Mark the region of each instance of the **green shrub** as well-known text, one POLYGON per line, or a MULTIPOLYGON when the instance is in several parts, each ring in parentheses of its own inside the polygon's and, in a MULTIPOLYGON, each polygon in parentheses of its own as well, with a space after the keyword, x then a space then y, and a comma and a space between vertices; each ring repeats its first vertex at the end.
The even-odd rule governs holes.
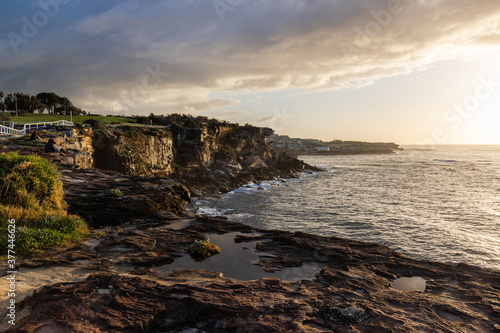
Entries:
POLYGON ((0 154, 0 178, 4 180, 0 185, 0 204, 6 205, 19 206, 25 208, 62 209, 64 206, 62 184, 59 173, 55 167, 49 161, 32 156, 21 156, 16 153, 0 154))
MULTIPOLYGON (((41 228, 22 226, 17 228, 15 244, 17 253, 24 253, 35 252, 54 247, 67 245, 72 242, 76 242, 81 240, 88 234, 88 230, 84 222, 75 217, 66 217, 68 218, 54 219, 55 225, 47 225, 41 228)), ((1 239, 0 243, 5 246, 6 239, 1 239)), ((8 233, 4 232, 2 233, 6 235, 8 233)))
POLYGON ((68 214, 64 209, 65 205, 63 198, 62 184, 59 173, 53 165, 46 160, 32 156, 20 156, 14 153, 0 155, 0 178, 5 179, 0 185, 0 248, 7 248, 8 242, 8 220, 15 220, 16 231, 15 246, 16 254, 33 252, 57 246, 64 246, 71 242, 81 241, 88 233, 88 228, 84 221, 77 216, 68 214))
POLYGON ((60 246, 64 246, 72 242, 77 242, 83 239, 89 232, 88 227, 82 219, 74 215, 69 215, 64 211, 49 211, 30 209, 25 209, 17 207, 7 206, 0 205, 0 248, 7 248, 8 233, 7 230, 8 220, 11 219, 15 220, 16 229, 15 248, 16 253, 23 253, 36 252, 45 249, 60 246))

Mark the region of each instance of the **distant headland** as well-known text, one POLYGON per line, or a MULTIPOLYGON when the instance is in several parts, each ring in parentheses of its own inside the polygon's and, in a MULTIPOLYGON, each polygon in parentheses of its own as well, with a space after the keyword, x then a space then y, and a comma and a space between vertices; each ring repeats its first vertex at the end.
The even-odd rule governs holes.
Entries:
POLYGON ((401 149, 398 144, 393 143, 350 141, 335 140, 327 142, 315 139, 307 139, 291 138, 288 136, 274 134, 268 140, 273 143, 273 147, 276 152, 286 152, 292 155, 344 155, 367 154, 391 154, 401 149))

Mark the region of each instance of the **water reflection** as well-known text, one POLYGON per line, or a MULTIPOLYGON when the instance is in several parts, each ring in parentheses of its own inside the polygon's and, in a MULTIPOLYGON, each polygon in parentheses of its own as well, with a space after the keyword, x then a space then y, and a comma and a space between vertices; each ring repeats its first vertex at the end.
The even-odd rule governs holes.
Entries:
POLYGON ((198 262, 194 260, 188 255, 178 258, 171 264, 164 265, 156 268, 161 274, 169 274, 178 269, 202 269, 211 271, 220 272, 226 277, 244 281, 254 280, 266 277, 270 277, 279 278, 284 281, 297 281, 303 279, 312 279, 324 266, 314 263, 305 263, 300 267, 287 268, 273 272, 267 272, 262 267, 255 264, 259 258, 255 252, 256 241, 239 243, 235 243, 233 238, 240 233, 233 232, 221 235, 212 234, 208 235, 211 243, 217 245, 221 250, 220 254, 213 256, 202 262, 198 262))
POLYGON ((409 277, 405 277, 397 279, 394 281, 390 282, 392 287, 402 291, 420 291, 424 292, 426 288, 426 280, 420 277, 415 277, 407 278, 409 277))

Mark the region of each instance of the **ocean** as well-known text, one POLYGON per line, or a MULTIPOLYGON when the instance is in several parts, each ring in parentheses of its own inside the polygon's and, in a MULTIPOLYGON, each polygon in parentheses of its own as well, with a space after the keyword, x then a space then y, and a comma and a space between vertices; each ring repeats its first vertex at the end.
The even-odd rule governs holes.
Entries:
POLYGON ((404 150, 391 155, 303 156, 298 156, 309 164, 324 167, 327 171, 301 175, 300 179, 290 179, 250 184, 213 200, 199 200, 190 205, 190 209, 209 215, 218 215, 259 228, 306 232, 326 236, 333 236, 383 244, 399 252, 414 258, 457 264, 464 263, 500 270, 500 146, 443 146, 428 148, 408 145, 404 150))

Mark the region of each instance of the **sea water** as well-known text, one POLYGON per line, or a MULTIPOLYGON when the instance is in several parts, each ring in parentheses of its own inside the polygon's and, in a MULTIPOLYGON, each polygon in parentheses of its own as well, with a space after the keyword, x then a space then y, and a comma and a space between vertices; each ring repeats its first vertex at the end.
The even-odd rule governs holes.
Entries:
POLYGON ((200 213, 211 215, 225 215, 230 219, 259 228, 306 232, 326 236, 334 236, 383 244, 411 257, 450 263, 465 263, 500 270, 500 146, 444 146, 426 150, 419 147, 410 147, 391 155, 309 156, 298 156, 309 164, 323 167, 328 171, 302 175, 299 179, 250 184, 214 200, 200 200, 190 207, 200 213))

